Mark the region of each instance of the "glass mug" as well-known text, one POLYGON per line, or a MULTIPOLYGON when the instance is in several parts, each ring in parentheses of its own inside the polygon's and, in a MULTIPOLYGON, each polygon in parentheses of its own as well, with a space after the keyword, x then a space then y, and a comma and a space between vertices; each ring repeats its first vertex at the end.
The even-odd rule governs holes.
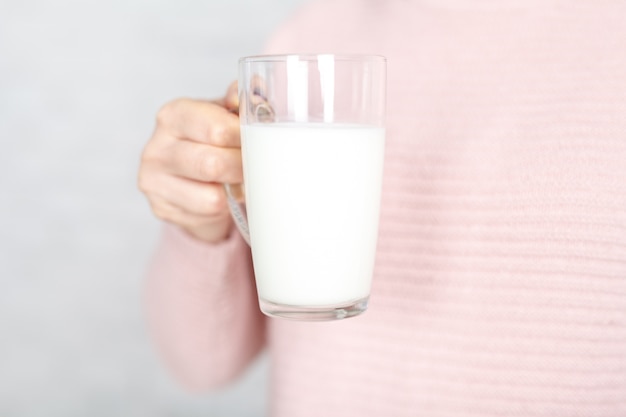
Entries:
POLYGON ((275 55, 246 57, 239 60, 239 110, 244 177, 245 209, 237 200, 234 186, 225 184, 230 209, 237 227, 251 248, 260 308, 268 316, 305 320, 334 320, 355 316, 367 310, 376 253, 383 169, 385 130, 386 58, 380 56, 358 55, 275 55))

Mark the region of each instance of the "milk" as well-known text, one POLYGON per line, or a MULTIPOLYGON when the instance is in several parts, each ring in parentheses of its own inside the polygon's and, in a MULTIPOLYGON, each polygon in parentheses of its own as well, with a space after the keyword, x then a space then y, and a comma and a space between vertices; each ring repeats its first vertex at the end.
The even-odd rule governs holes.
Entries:
POLYGON ((241 126, 241 131, 246 200, 254 268, 259 298, 266 302, 296 306, 325 306, 346 304, 369 296, 374 264, 378 226, 384 150, 384 128, 370 126, 314 123, 267 123, 241 126))

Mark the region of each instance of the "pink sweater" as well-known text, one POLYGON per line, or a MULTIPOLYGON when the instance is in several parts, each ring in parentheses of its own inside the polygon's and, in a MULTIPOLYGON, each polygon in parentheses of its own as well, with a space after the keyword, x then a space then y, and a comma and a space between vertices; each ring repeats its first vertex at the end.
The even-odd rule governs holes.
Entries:
POLYGON ((388 130, 381 224, 376 268, 369 310, 363 316, 338 322, 306 323, 264 318, 258 309, 248 248, 235 232, 227 242, 212 246, 196 242, 172 226, 167 225, 147 281, 147 302, 150 324, 163 357, 179 380, 193 389, 207 389, 235 378, 264 347, 271 356, 271 410, 273 417, 532 416, 626 416, 626 1, 487 0, 325 0, 304 7, 270 41, 269 52, 377 53, 388 57, 388 130))

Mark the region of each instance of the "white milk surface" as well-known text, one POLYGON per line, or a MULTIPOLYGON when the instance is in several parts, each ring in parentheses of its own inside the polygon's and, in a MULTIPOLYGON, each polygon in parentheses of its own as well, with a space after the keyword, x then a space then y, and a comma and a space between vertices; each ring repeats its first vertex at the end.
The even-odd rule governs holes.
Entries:
POLYGON ((296 306, 320 306, 346 303, 369 296, 374 264, 378 228, 384 152, 384 128, 358 125, 278 123, 242 126, 241 132, 244 166, 246 201, 250 230, 253 260, 259 297, 265 301, 296 306))

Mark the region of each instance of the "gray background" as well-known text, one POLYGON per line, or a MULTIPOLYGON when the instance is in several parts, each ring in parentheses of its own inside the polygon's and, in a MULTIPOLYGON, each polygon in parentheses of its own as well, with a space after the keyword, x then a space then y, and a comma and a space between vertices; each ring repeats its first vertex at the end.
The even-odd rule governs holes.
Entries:
POLYGON ((140 151, 151 133, 155 113, 163 103, 178 96, 219 97, 236 74, 236 58, 259 51, 271 30, 303 0, 214 0, 154 1, 144 0, 84 1, 0 0, 0 258, 0 417, 49 416, 265 416, 267 358, 261 358, 239 384, 214 393, 195 395, 186 393, 166 375, 147 337, 141 312, 140 295, 143 270, 156 242, 159 226, 135 184, 140 151))

